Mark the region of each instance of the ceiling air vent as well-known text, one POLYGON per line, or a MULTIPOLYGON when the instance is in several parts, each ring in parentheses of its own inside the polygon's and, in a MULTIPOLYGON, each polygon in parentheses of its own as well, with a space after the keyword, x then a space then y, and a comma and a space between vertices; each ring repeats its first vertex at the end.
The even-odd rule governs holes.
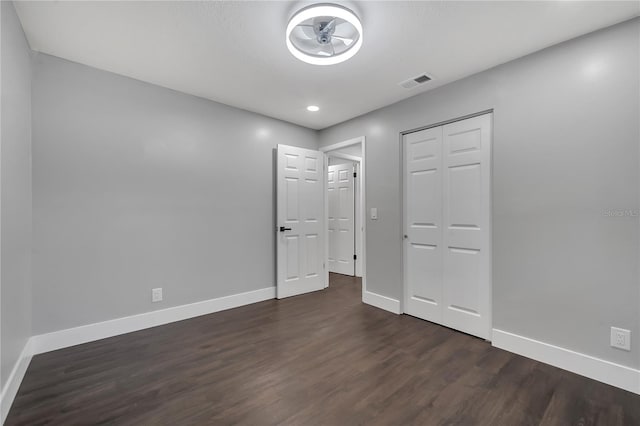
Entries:
POLYGON ((411 89, 432 80, 431 76, 425 73, 424 73, 420 75, 399 83, 400 86, 406 89, 411 89))

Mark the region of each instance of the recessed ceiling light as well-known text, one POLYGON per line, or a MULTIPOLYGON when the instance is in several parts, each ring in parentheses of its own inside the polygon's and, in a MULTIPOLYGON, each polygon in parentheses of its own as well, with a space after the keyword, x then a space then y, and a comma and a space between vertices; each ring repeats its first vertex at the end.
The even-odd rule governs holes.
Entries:
POLYGON ((319 107, 314 105, 309 105, 311 106, 307 106, 307 110, 311 112, 315 112, 319 111, 320 108, 319 107))
POLYGON ((363 29, 359 18, 350 10, 338 5, 321 4, 309 6, 298 11, 290 20, 286 30, 286 43, 289 50, 295 57, 305 62, 316 65, 330 65, 340 63, 354 56, 362 46, 363 38, 363 29))

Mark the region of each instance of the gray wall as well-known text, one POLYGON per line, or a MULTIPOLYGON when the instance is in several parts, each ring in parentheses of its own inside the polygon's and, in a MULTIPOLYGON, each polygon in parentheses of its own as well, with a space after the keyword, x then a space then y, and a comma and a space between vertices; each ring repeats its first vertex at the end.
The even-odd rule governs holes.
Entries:
POLYGON ((278 143, 317 148, 317 132, 46 55, 34 55, 33 103, 34 291, 34 334, 38 334, 154 310, 263 288, 275 285, 273 150, 278 143), (151 288, 164 287, 164 302, 151 304, 151 288))
POLYGON ((626 365, 640 367, 639 286, 639 217, 606 217, 604 210, 639 208, 639 20, 635 20, 558 45, 322 131, 321 146, 366 135, 367 207, 379 208, 379 220, 367 222, 367 290, 402 300, 401 225, 401 172, 399 132, 494 108, 493 177, 493 327, 626 365), (609 326, 632 329, 632 353, 609 348, 609 326))
POLYGON ((31 66, 30 51, 12 3, 2 1, 0 5, 1 23, 1 111, 0 176, 1 188, 0 212, 1 218, 0 278, 1 286, 0 296, 1 304, 1 355, 0 382, 3 387, 31 333, 31 211, 31 66))

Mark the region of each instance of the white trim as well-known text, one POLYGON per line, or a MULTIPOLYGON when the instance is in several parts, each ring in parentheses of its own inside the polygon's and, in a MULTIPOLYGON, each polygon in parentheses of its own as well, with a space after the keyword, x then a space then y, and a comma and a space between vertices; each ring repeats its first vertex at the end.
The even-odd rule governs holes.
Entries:
POLYGON ((324 248, 324 256, 323 263, 324 269, 325 289, 329 287, 329 232, 328 228, 329 222, 329 211, 328 188, 328 179, 329 157, 325 152, 323 155, 324 161, 324 180, 323 191, 324 213, 324 239, 325 243, 324 248))
POLYGON ((363 293, 363 303, 391 312, 395 314, 400 314, 400 301, 392 298, 368 291, 363 293))
POLYGON ((505 350, 593 379, 640 395, 640 370, 618 364, 581 353, 518 335, 497 329, 493 329, 492 346, 505 350))
POLYGON ((327 156, 330 157, 343 159, 355 162, 361 162, 362 158, 358 156, 336 152, 326 152, 327 156))
POLYGON ((55 350, 132 332, 233 308, 275 298, 276 294, 276 287, 268 287, 257 290, 198 302, 111 320, 39 335, 32 337, 32 353, 37 354, 55 350))
POLYGON ((407 219, 406 220, 407 210, 406 204, 407 196, 406 169, 406 156, 404 139, 406 134, 407 133, 401 132, 399 136, 399 141, 400 157, 399 162, 401 191, 400 206, 401 221, 400 226, 401 245, 402 267, 401 272, 402 278, 402 292, 400 312, 403 313, 407 313, 407 301, 409 292, 407 282, 407 252, 405 240, 406 235, 407 219))
POLYGON ((32 350, 32 339, 28 339, 26 343, 6 382, 2 390, 0 398, 0 424, 4 424, 12 404, 18 391, 31 360, 33 355, 32 350))
POLYGON ((363 158, 365 157, 364 152, 365 136, 361 136, 359 137, 353 138, 345 141, 325 146, 319 148, 320 152, 325 152, 337 150, 348 146, 355 145, 362 142, 363 148, 363 158))
POLYGON ((366 270, 367 260, 367 214, 366 191, 366 178, 367 174, 366 159, 366 140, 365 136, 353 139, 355 140, 359 140, 361 144, 361 153, 362 157, 360 163, 360 223, 362 227, 362 260, 361 264, 362 272, 362 298, 364 303, 364 297, 367 287, 367 274, 366 270))

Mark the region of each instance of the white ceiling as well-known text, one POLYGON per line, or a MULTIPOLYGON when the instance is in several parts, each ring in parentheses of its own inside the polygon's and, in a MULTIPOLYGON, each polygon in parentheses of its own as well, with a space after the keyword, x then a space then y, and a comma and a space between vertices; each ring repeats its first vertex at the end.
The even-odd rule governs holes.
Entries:
POLYGON ((195 2, 163 1, 138 2, 18 2, 16 8, 32 49, 63 58, 316 129, 326 127, 571 38, 638 16, 640 5, 638 1, 496 2, 417 1, 409 2, 339 2, 351 8, 360 16, 364 26, 364 43, 360 52, 347 62, 330 66, 313 66, 295 59, 286 48, 284 34, 288 18, 303 5, 298 2, 273 1, 195 2), (423 72, 431 73, 436 79, 417 89, 402 89, 397 83, 423 72), (305 110, 309 104, 319 105, 322 109, 315 114, 305 110))

